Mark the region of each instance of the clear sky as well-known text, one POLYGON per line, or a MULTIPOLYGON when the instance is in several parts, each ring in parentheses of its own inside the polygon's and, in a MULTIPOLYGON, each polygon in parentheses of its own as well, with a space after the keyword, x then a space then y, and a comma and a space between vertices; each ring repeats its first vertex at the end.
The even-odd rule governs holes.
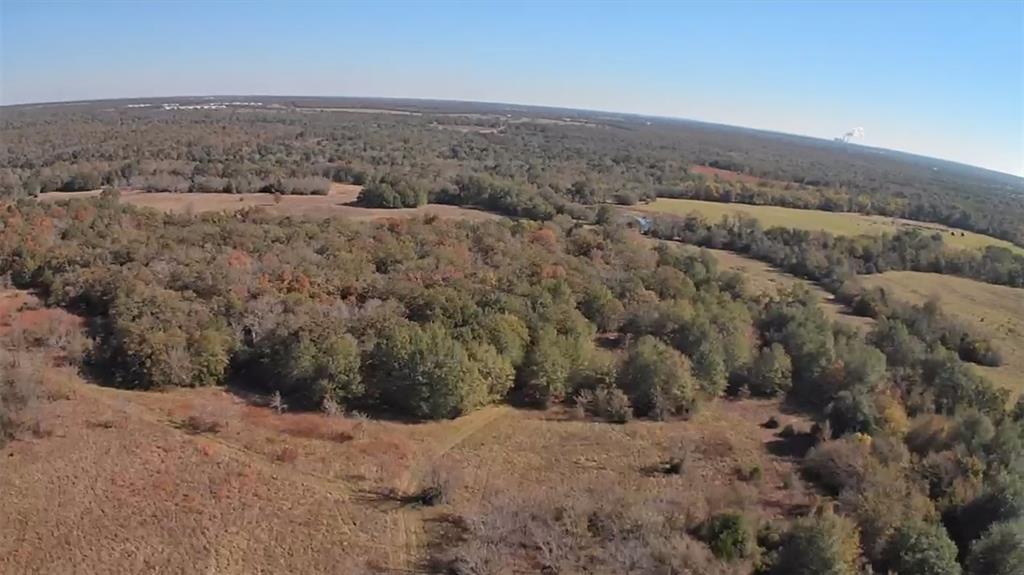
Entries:
POLYGON ((862 125, 864 144, 914 152, 1024 175, 1024 0, 1000 2, 715 3, 536 3, 132 2, 27 2, 0 0, 0 100, 3 104, 116 97, 231 94, 373 96, 476 100, 573 107, 681 117, 830 138, 862 125))

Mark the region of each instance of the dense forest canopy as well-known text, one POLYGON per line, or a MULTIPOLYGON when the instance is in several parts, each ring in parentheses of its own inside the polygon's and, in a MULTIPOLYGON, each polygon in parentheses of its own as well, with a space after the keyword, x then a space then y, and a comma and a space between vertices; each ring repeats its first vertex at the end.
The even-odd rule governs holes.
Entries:
MULTIPOLYGON (((326 193, 328 181, 364 183, 381 179, 406 180, 429 196, 452 197, 443 193, 457 177, 472 175, 505 180, 533 203, 591 204, 602 201, 628 203, 658 195, 884 214, 936 222, 990 234, 1024 246, 1024 180, 1007 175, 893 152, 793 136, 691 122, 606 113, 483 104, 419 101, 254 97, 116 101, 9 107, 0 109, 0 194, 31 195, 41 191, 94 189, 109 185, 168 191, 326 193), (722 181, 691 171, 702 164, 757 177, 750 181, 722 181)), ((374 196, 385 207, 409 205, 386 194, 374 196)))

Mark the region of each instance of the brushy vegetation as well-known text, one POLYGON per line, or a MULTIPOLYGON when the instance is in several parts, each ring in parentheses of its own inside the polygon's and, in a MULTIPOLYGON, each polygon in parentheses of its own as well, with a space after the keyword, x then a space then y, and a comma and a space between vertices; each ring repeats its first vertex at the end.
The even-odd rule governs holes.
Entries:
POLYGON ((37 422, 35 411, 43 397, 41 365, 40 358, 21 351, 11 351, 5 346, 0 346, 0 447, 21 433, 33 430, 37 422))

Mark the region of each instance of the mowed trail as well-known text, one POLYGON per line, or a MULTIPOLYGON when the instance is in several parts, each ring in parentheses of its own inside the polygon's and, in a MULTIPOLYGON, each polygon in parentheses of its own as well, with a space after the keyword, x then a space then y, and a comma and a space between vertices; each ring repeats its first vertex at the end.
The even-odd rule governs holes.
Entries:
MULTIPOLYGON (((428 447, 419 464, 421 474, 434 465, 439 465, 440 460, 450 451, 513 411, 507 406, 491 406, 462 417, 449 423, 440 437, 436 439, 434 444, 428 447)), ((399 568, 411 572, 416 572, 422 568, 421 561, 428 556, 426 541, 425 517, 421 510, 409 505, 402 505, 397 510, 397 538, 403 552, 399 568)), ((411 475, 407 475, 400 489, 410 493, 417 488, 411 475)))

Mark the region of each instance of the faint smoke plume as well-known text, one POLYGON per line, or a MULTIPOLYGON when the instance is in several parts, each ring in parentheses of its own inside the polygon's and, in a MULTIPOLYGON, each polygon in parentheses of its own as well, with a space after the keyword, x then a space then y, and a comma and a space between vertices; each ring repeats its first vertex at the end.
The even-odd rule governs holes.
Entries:
POLYGON ((846 132, 840 137, 834 140, 848 143, 854 139, 863 138, 864 134, 864 127, 856 127, 851 130, 846 132))

